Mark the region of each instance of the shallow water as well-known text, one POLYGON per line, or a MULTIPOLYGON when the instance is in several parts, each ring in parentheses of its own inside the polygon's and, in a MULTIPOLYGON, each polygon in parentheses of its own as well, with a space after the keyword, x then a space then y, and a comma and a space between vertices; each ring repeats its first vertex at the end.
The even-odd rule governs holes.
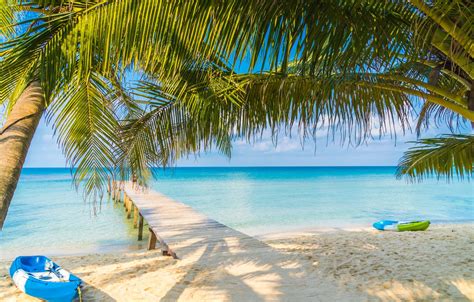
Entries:
POLYGON ((0 231, 0 258, 10 258, 15 255, 24 254, 65 254, 76 253, 80 251, 91 252, 137 246, 136 235, 125 217, 122 206, 104 199, 98 207, 100 211, 99 215, 94 215, 94 208, 83 200, 81 193, 77 193, 71 183, 71 176, 68 169, 46 169, 28 168, 23 170, 2 231, 0 231))
MULTIPOLYGON (((223 223, 252 235, 303 228, 366 226, 379 219, 429 219, 436 223, 474 222, 474 185, 467 182, 454 182, 450 184, 433 180, 414 185, 394 178, 394 167, 309 168, 286 167, 282 168, 260 168, 179 168, 158 173, 158 180, 151 184, 153 188, 194 207, 198 210, 223 223)), ((136 240, 136 232, 126 218, 122 207, 103 199, 100 214, 94 215, 93 210, 72 187, 69 169, 24 169, 3 230, 0 234, 0 258, 8 258, 20 254, 62 254, 142 247, 146 242, 139 244, 136 240)))
POLYGON ((153 187, 163 193, 188 204, 218 221, 250 234, 258 234, 295 229, 317 227, 332 227, 369 226, 375 221, 382 219, 407 220, 430 219, 433 223, 474 222, 474 185, 466 181, 449 183, 433 180, 411 184, 395 178, 395 167, 279 167, 259 168, 182 168, 160 173, 159 181, 154 183, 153 187))

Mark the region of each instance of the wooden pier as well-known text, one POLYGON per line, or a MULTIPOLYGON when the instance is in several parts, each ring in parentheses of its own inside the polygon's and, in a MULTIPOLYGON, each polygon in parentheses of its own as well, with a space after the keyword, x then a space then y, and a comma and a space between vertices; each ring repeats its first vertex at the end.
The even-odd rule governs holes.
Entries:
POLYGON ((182 259, 175 263, 184 273, 180 280, 165 293, 161 301, 185 301, 190 298, 201 297, 201 301, 225 301, 229 300, 244 301, 325 301, 322 297, 332 296, 334 301, 363 301, 356 293, 343 290, 336 284, 304 268, 311 267, 314 260, 303 257, 297 253, 289 254, 282 253, 259 240, 233 229, 207 217, 190 207, 152 190, 142 190, 129 183, 109 183, 109 193, 112 199, 123 204, 128 219, 133 219, 133 224, 137 231, 138 240, 142 240, 145 226, 147 226, 150 233, 147 249, 154 249, 158 243, 163 254, 182 259), (212 286, 203 286, 203 279, 212 286), (194 288, 190 297, 187 288, 194 288))
POLYGON ((138 229, 137 234, 138 240, 142 240, 145 221, 149 230, 148 250, 156 249, 156 244, 158 243, 164 255, 172 256, 174 258, 179 258, 175 251, 175 247, 179 247, 183 251, 188 247, 196 247, 196 244, 209 247, 210 246, 224 245, 227 247, 237 246, 241 247, 246 244, 261 245, 263 244, 254 238, 233 229, 210 218, 188 206, 180 202, 171 199, 164 195, 152 190, 135 187, 131 182, 111 184, 110 190, 112 198, 117 202, 123 202, 127 218, 133 220, 134 228, 138 229))

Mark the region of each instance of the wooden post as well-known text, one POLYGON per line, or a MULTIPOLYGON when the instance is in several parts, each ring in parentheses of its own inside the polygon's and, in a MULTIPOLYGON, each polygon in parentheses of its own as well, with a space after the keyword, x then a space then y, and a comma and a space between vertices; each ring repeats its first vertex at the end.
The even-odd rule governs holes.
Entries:
POLYGON ((165 256, 170 256, 174 258, 175 259, 179 259, 175 252, 170 249, 166 245, 166 248, 164 249, 162 249, 162 255, 165 256))
POLYGON ((126 196, 127 200, 127 205, 126 209, 127 215, 127 219, 130 219, 131 217, 132 206, 132 202, 130 198, 129 198, 127 194, 126 196))
POLYGON ((115 202, 118 202, 116 203, 120 202, 119 194, 120 194, 119 188, 116 181, 115 183, 114 181, 114 195, 113 193, 115 202))
POLYGON ((112 192, 111 185, 110 177, 106 178, 108 179, 107 186, 107 191, 109 198, 111 195, 111 190, 112 192))
POLYGON ((149 228, 150 234, 148 244, 148 250, 152 250, 156 248, 157 237, 156 236, 152 230, 153 229, 149 228))
POLYGON ((137 228, 138 227, 138 223, 139 215, 138 209, 134 204, 134 213, 133 224, 134 228, 137 228))
POLYGON ((143 238, 143 232, 144 220, 142 215, 140 214, 139 213, 139 217, 138 232, 138 239, 140 242, 143 238))
POLYGON ((115 183, 116 182, 112 181, 111 188, 111 194, 112 200, 116 201, 115 200, 115 183))

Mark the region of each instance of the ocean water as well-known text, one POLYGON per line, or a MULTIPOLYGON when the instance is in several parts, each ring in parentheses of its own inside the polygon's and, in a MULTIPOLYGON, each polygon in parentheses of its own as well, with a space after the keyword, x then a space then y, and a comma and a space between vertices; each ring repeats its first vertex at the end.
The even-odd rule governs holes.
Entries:
MULTIPOLYGON (((382 219, 412 220, 419 219, 429 219, 434 223, 461 223, 474 221, 474 185, 466 181, 447 183, 443 181, 430 180, 414 184, 394 178, 395 167, 256 167, 252 168, 177 168, 164 171, 157 169, 157 180, 152 183, 152 188, 189 205, 211 217, 225 224, 252 235, 311 228, 330 228, 360 226, 370 226, 374 221, 382 219)), ((63 254, 144 247, 146 240, 140 243, 136 240, 136 232, 126 218, 122 206, 105 199, 101 201, 99 214, 94 214, 94 208, 84 202, 81 195, 72 188, 69 169, 24 169, 4 227, 0 234, 0 258, 7 258, 23 253, 63 254)))
POLYGON ((100 212, 96 215, 94 207, 84 201, 83 196, 72 187, 70 169, 48 169, 26 168, 22 172, 15 194, 10 206, 3 230, 0 233, 0 259, 11 258, 16 255, 35 254, 43 254, 64 255, 78 253, 82 251, 88 253, 104 250, 136 248, 140 246, 136 238, 136 232, 125 217, 123 207, 104 198, 97 208, 100 212))
POLYGON ((435 223, 474 222, 474 184, 465 181, 449 183, 433 180, 412 184, 395 179, 395 167, 259 167, 257 168, 183 168, 161 172, 158 181, 153 184, 154 189, 183 202, 227 225, 253 235, 303 228, 369 226, 376 220, 385 219, 405 220, 428 219, 435 223))

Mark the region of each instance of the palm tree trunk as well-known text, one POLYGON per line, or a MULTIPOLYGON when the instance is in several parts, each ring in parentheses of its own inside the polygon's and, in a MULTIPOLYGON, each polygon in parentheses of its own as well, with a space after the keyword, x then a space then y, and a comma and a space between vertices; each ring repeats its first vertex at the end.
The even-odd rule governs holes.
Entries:
POLYGON ((26 88, 13 107, 8 117, 4 127, 0 131, 0 230, 2 229, 10 203, 17 185, 20 175, 30 144, 43 112, 45 105, 43 91, 39 82, 35 81, 26 88))

